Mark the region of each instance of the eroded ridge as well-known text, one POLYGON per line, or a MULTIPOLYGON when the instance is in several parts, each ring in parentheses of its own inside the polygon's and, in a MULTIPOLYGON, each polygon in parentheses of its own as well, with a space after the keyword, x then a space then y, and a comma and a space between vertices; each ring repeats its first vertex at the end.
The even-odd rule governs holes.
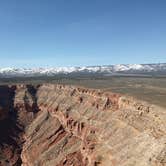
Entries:
POLYGON ((131 98, 112 93, 104 93, 98 90, 92 90, 70 86, 45 84, 39 87, 36 95, 39 109, 41 110, 25 132, 25 142, 21 156, 23 162, 23 166, 46 165, 51 166, 69 165, 78 166, 95 166, 99 165, 106 166, 127 166, 131 165, 136 166, 161 166, 165 165, 166 161, 166 114, 165 110, 131 98))
MULTIPOLYGON (((4 85, 6 86, 0 86, 0 134, 1 132, 0 139, 0 165, 3 166, 16 166, 21 165, 22 162, 20 157, 22 149, 22 146, 24 142, 24 131, 27 125, 31 123, 35 115, 37 111, 38 113, 38 108, 35 101, 35 97, 36 99, 35 93, 31 90, 30 85, 8 86, 4 85)), ((35 89, 35 87, 32 88, 35 89)))
POLYGON ((0 130, 1 134, 0 141, 0 165, 4 166, 8 165, 37 166, 122 166, 166 166, 166 110, 135 99, 110 92, 106 93, 99 90, 87 89, 79 87, 48 84, 37 86, 27 85, 5 86, 0 86, 0 130))

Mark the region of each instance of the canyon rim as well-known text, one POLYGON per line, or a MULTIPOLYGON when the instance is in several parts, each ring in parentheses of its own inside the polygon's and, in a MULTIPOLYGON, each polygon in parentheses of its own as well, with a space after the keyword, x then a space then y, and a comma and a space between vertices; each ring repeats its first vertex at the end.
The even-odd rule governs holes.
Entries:
POLYGON ((2 133, 0 141, 0 161, 2 166, 8 165, 37 166, 87 166, 127 166, 131 165, 138 166, 164 166, 166 162, 166 113, 164 109, 130 97, 110 92, 104 92, 100 90, 89 89, 76 86, 47 84, 33 85, 18 84, 20 85, 8 85, 0 86, 0 132, 2 133), (5 130, 3 127, 5 124, 5 130))

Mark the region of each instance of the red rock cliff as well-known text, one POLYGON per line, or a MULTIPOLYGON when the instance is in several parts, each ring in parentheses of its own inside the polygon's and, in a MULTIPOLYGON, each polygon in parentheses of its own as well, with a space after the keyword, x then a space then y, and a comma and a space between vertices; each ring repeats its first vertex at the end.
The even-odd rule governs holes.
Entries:
POLYGON ((9 86, 3 85, 5 86, 0 86, 0 139, 0 166, 17 166, 22 164, 20 156, 22 148, 22 145, 24 141, 23 136, 25 127, 29 124, 30 124, 34 117, 38 109, 35 103, 36 103, 35 97, 32 89, 36 89, 35 88, 28 85, 13 86, 9 86))
POLYGON ((139 101, 112 93, 103 93, 100 91, 74 87, 70 86, 54 85, 48 85, 40 86, 37 92, 37 101, 40 111, 35 119, 26 130, 25 138, 25 142, 21 156, 23 162, 22 166, 32 166, 36 165, 43 166, 60 166, 64 165, 69 166, 71 165, 76 166, 95 166, 99 165, 106 166, 127 166, 131 165, 140 166, 163 166, 166 162, 166 111, 156 107, 153 107, 144 102, 139 101))
POLYGON ((36 166, 122 166, 166 166, 166 111, 163 109, 132 98, 123 96, 109 92, 105 93, 99 90, 93 90, 71 86, 45 84, 40 86, 23 85, 11 86, 0 86, 0 132, 2 133, 0 139, 0 165, 4 166, 9 165, 36 166))

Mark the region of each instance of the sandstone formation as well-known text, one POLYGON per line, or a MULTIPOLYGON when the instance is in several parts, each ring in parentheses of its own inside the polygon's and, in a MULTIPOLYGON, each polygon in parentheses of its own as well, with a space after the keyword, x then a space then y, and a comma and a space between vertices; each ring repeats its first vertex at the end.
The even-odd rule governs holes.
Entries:
POLYGON ((33 120, 34 116, 38 110, 37 105, 35 105, 36 101, 34 94, 32 90, 36 88, 29 86, 21 85, 19 86, 0 86, 0 166, 16 166, 21 165, 21 161, 20 154, 22 150, 22 146, 24 142, 23 136, 25 128, 29 123, 33 120))
POLYGON ((6 97, 0 94, 0 98, 6 102, 7 98, 9 103, 0 104, 0 125, 3 125, 4 119, 8 119, 8 124, 10 120, 14 126, 9 126, 11 132, 6 133, 0 143, 2 159, 0 157, 1 165, 11 165, 34 166, 121 166, 166 166, 166 110, 135 99, 110 92, 106 93, 99 90, 93 90, 77 87, 60 85, 46 84, 41 86, 19 85, 13 87, 0 87, 0 93, 5 88, 10 95, 6 97), (4 140, 9 137, 11 139, 7 144, 4 140), (7 156, 3 149, 7 150, 9 154, 7 156), (13 131, 17 137, 17 139, 12 135, 13 131), (10 143, 15 139, 15 144, 10 143))

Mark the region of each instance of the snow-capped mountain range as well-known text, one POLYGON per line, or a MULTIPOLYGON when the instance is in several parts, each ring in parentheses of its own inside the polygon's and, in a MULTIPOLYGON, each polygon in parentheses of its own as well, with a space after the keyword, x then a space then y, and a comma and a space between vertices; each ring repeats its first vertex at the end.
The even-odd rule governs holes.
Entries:
POLYGON ((60 74, 83 73, 103 73, 107 74, 124 73, 132 73, 137 72, 135 73, 141 72, 145 73, 150 72, 166 72, 166 63, 160 63, 156 64, 124 64, 114 65, 100 66, 96 66, 78 67, 61 67, 43 68, 0 68, 0 77, 23 77, 42 76, 52 76, 60 74))

